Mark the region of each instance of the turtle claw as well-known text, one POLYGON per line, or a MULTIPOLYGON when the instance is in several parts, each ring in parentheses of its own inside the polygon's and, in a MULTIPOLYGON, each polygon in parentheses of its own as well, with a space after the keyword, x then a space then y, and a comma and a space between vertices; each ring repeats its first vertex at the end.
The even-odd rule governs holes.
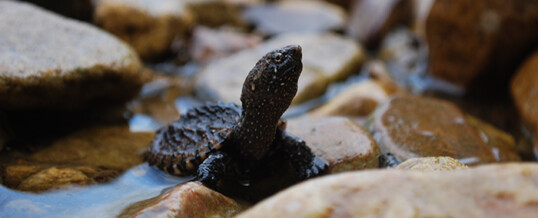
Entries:
POLYGON ((299 171, 299 175, 298 175, 301 180, 307 179, 319 176, 326 173, 328 168, 328 163, 324 160, 318 157, 315 157, 311 164, 311 167, 302 172, 304 172, 305 173, 300 173, 299 171))

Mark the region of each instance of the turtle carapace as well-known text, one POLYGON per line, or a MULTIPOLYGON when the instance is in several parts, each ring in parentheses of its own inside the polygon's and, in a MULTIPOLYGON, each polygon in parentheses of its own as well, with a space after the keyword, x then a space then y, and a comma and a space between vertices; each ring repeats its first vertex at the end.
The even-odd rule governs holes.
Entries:
POLYGON ((320 158, 315 156, 302 140, 285 131, 285 122, 280 118, 291 103, 297 91, 297 84, 302 68, 302 51, 300 45, 291 45, 270 52, 261 58, 249 73, 244 82, 241 96, 242 108, 233 103, 221 103, 209 104, 189 110, 180 119, 157 131, 155 138, 150 145, 145 155, 145 159, 149 164, 173 175, 196 175, 198 180, 208 187, 215 188, 223 178, 238 177, 244 178, 262 162, 277 155, 283 155, 288 158, 297 175, 301 180, 324 174, 328 167, 327 162, 320 158))

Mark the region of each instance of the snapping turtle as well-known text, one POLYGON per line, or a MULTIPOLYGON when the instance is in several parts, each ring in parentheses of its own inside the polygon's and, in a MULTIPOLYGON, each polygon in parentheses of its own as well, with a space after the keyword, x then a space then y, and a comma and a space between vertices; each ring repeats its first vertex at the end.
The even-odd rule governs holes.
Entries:
POLYGON ((151 165, 173 175, 196 175, 198 180, 207 186, 214 188, 219 184, 224 177, 232 175, 248 175, 261 162, 278 155, 285 155, 290 161, 297 175, 301 180, 316 176, 324 173, 328 167, 327 162, 320 158, 315 156, 302 140, 285 131, 285 122, 280 118, 289 106, 297 91, 297 84, 302 68, 302 51, 299 45, 291 45, 283 48, 274 50, 268 53, 260 59, 249 73, 244 82, 241 96, 242 108, 233 103, 221 103, 209 104, 189 110, 178 120, 159 130, 146 152, 145 159, 151 165))

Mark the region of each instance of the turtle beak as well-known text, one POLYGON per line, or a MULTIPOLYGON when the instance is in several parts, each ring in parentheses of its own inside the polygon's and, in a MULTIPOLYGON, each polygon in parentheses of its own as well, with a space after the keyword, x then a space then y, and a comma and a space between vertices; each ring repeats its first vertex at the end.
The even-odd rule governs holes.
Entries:
POLYGON ((297 45, 289 45, 284 48, 295 60, 299 60, 299 62, 302 58, 302 50, 301 46, 297 45))

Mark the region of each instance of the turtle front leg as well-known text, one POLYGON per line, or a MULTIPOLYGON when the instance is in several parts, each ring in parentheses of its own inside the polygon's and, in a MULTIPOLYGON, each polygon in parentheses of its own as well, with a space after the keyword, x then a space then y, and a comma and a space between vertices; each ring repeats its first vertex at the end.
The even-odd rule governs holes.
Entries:
POLYGON ((230 171, 231 163, 231 159, 228 154, 220 151, 216 151, 208 156, 199 166, 198 169, 197 180, 199 181, 207 187, 214 189, 218 189, 222 185, 223 181, 227 175, 226 174, 230 171))
POLYGON ((280 145, 276 145, 281 149, 279 149, 287 155, 290 160, 293 167, 298 177, 302 180, 307 179, 321 175, 325 174, 328 169, 328 163, 321 158, 316 156, 306 144, 303 140, 287 132, 283 131, 276 136, 280 138, 280 140, 274 140, 280 145))

